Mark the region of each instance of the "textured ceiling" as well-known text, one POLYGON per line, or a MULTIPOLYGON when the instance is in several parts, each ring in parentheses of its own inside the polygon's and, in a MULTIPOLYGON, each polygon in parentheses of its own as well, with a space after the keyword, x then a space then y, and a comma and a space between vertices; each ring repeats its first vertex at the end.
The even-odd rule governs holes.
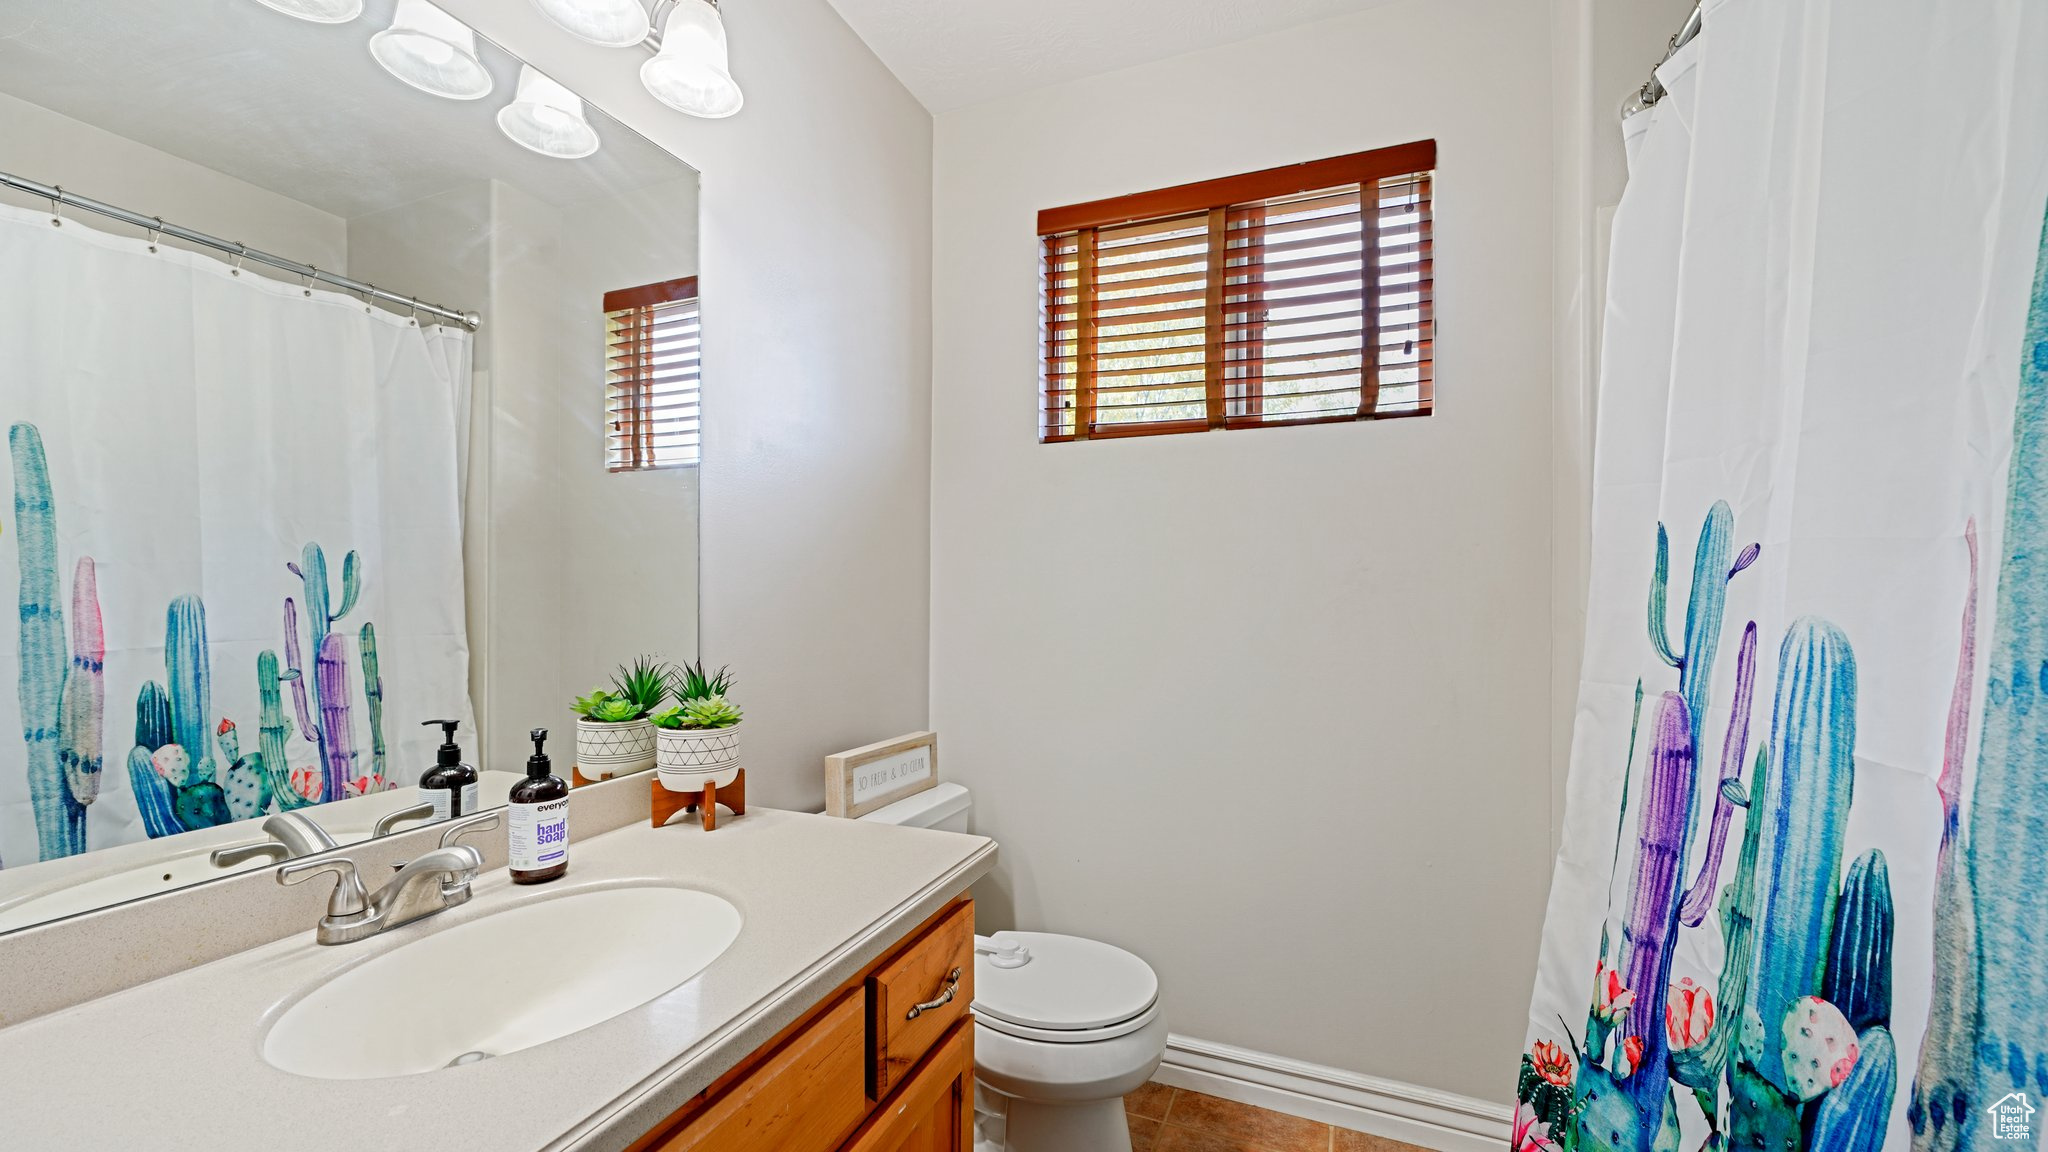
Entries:
POLYGON ((831 0, 846 21, 928 109, 937 113, 1062 82, 1216 46, 1382 4, 1388 0, 831 0))
POLYGON ((585 160, 567 161, 533 155, 511 143, 496 128, 495 113, 513 94, 520 62, 486 41, 478 53, 497 81, 490 97, 466 103, 416 92, 383 72, 366 49, 370 34, 389 23, 395 0, 368 0, 364 15, 348 25, 324 26, 286 17, 249 0, 0 0, 0 91, 347 218, 424 198, 467 181, 496 178, 548 203, 566 204, 689 175, 681 161, 592 108, 602 150, 585 160))

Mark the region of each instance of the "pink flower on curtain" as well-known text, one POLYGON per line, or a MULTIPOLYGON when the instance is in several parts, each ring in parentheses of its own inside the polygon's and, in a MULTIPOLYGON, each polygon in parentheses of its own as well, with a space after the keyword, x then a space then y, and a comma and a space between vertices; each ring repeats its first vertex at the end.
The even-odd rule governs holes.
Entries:
POLYGON ((1547 1124, 1539 1120, 1530 1105, 1525 1102, 1517 1105, 1511 1136, 1511 1152, 1555 1152, 1557 1146, 1551 1139, 1547 1124))
POLYGON ((1705 1042, 1714 1023, 1716 1008, 1710 992, 1689 978, 1683 978, 1673 985, 1666 1007, 1667 1036, 1673 1050, 1691 1049, 1705 1042))
POLYGON ((322 797, 323 781, 317 769, 309 768, 293 768, 290 774, 290 780, 293 790, 301 797, 310 801, 317 801, 322 797))
POLYGON ((1623 985, 1621 974, 1616 970, 1608 968, 1603 963, 1596 965, 1596 997, 1593 1009, 1595 1015, 1605 1024, 1613 1025, 1633 1006, 1636 997, 1634 992, 1623 985))
POLYGON ((1533 1066, 1544 1079, 1560 1087, 1571 1087, 1573 1078, 1573 1063, 1560 1045, 1550 1041, 1538 1041, 1532 1046, 1531 1057, 1533 1066))

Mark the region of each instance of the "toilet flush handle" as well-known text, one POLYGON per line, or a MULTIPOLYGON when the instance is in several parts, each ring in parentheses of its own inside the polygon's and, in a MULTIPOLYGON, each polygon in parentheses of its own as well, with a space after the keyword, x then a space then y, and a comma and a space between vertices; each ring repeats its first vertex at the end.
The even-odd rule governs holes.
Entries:
POLYGON ((989 956, 991 965, 999 969, 1015 969, 1031 961, 1031 953, 1022 943, 1014 941, 1000 941, 991 937, 976 935, 975 940, 976 951, 989 956))

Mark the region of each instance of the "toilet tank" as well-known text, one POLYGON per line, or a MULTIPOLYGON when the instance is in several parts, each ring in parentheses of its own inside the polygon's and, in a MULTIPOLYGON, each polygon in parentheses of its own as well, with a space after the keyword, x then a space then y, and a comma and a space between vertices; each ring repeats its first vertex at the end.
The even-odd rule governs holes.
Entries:
POLYGON ((965 833, 968 829, 971 795, 965 787, 956 783, 942 782, 929 789, 871 812, 859 818, 868 821, 965 833))

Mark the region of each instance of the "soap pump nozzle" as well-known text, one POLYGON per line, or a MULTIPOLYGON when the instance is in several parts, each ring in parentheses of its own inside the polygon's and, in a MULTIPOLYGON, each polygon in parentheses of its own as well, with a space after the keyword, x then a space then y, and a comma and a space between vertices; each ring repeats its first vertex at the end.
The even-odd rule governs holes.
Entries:
POLYGON ((444 741, 436 751, 436 767, 458 766, 461 762, 461 750, 455 740, 456 731, 459 725, 460 720, 431 720, 423 722, 423 726, 440 726, 443 730, 444 741))
POLYGON ((552 775, 551 759, 546 753, 544 747, 549 731, 544 728, 537 728, 530 731, 530 738, 534 745, 534 751, 527 761, 526 770, 528 778, 540 778, 552 775))

